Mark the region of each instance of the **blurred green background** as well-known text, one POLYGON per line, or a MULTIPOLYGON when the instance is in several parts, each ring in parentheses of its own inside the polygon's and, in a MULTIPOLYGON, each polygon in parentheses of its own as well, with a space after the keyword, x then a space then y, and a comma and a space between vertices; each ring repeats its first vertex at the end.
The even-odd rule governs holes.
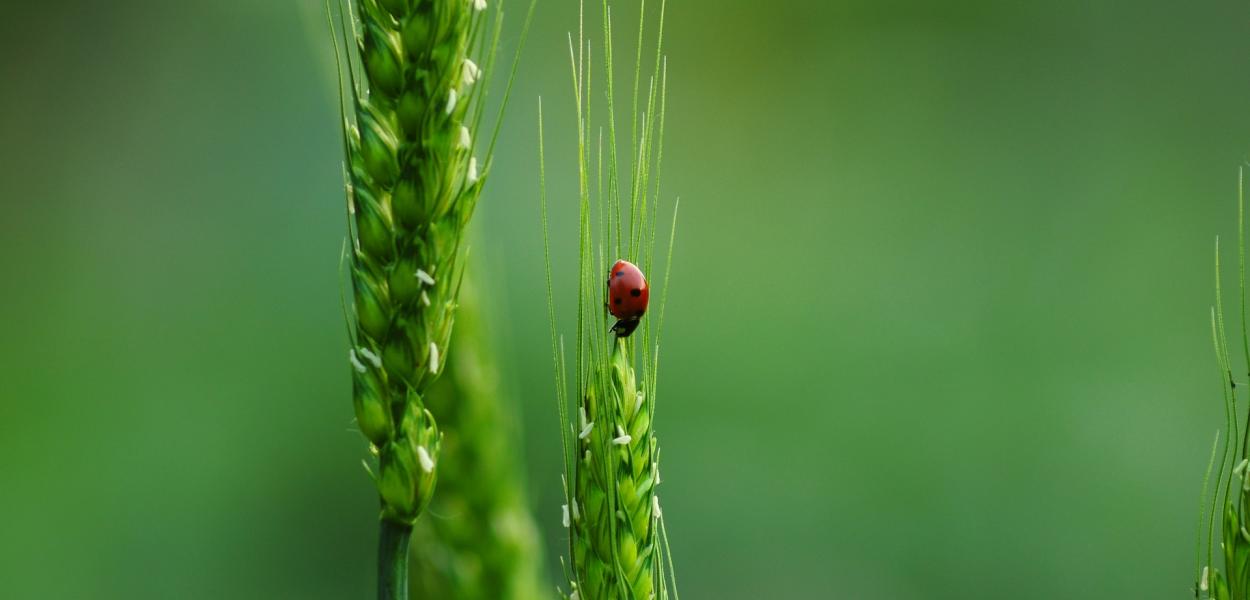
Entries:
MULTIPOLYGON (((668 21, 671 89, 664 189, 683 198, 656 423, 665 450, 662 495, 681 587, 687 598, 1179 598, 1191 586, 1198 492, 1212 435, 1223 419, 1207 328, 1213 235, 1235 240, 1236 173, 1250 146, 1250 5, 1241 0, 992 2, 671 0, 668 21)), ((0 595, 16 598, 369 598, 377 504, 360 464, 365 444, 352 427, 337 267, 344 223, 333 62, 319 1, 202 0, 26 3, 5 8, 0 80, 0 595)), ((542 0, 473 242, 478 275, 491 291, 496 342, 525 433, 524 455, 553 573, 564 547, 559 520, 559 453, 546 325, 536 187, 536 104, 544 95, 562 311, 572 310, 572 122, 566 32, 577 27, 575 2, 542 0)), ((513 47, 523 2, 513 0, 508 48, 513 47)))

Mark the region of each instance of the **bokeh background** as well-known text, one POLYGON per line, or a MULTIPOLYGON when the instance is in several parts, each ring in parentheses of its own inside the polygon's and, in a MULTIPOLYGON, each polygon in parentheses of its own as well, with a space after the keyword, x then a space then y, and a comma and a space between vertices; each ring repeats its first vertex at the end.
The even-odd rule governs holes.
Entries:
MULTIPOLYGON (((1250 4, 1237 0, 1163 1, 671 0, 667 24, 671 91, 664 189, 683 198, 664 346, 658 430, 665 450, 663 498, 682 590, 688 598, 1179 598, 1190 594, 1200 479, 1213 434, 1223 420, 1208 330, 1213 237, 1235 240, 1237 170, 1250 149, 1250 4)), ((344 225, 333 61, 320 1, 86 2, 7 5, 0 35, 0 596, 15 598, 356 598, 371 596, 376 500, 359 463, 365 445, 352 428, 337 266, 344 225)), ((558 437, 546 327, 536 183, 536 105, 540 94, 547 114, 561 311, 572 310, 572 141, 566 33, 577 26, 574 2, 542 0, 472 244, 504 373, 525 436, 522 451, 553 574, 561 551, 558 437)), ((522 1, 515 4, 505 44, 515 45, 522 1)), ((623 17, 616 28, 626 49, 633 26, 623 17)))

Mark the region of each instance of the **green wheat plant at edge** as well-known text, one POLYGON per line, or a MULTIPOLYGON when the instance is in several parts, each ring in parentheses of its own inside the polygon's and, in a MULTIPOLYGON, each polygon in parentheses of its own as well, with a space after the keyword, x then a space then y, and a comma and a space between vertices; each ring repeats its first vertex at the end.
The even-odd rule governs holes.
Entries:
MULTIPOLYGON (((489 12, 486 0, 350 0, 338 9, 344 52, 335 44, 347 179, 347 269, 350 276, 351 302, 346 304, 355 418, 374 459, 365 465, 376 484, 380 501, 378 598, 407 598, 408 552, 412 526, 434 493, 442 437, 435 416, 426 406, 425 395, 446 363, 465 263, 464 236, 490 170, 490 158, 498 133, 498 119, 481 167, 478 162, 480 126, 502 25, 502 0, 489 12)), ((333 40, 335 21, 327 3, 333 40)), ((506 105, 511 75, 502 105, 506 105)))
POLYGON ((649 273, 654 263, 666 102, 667 67, 663 55, 664 0, 660 4, 654 62, 646 90, 639 88, 644 64, 644 28, 648 17, 645 1, 641 5, 630 120, 627 172, 618 170, 611 7, 603 2, 603 76, 606 130, 599 129, 593 159, 590 150, 594 85, 593 45, 584 38, 584 5, 580 10, 576 49, 570 33, 569 46, 577 124, 578 211, 578 296, 571 379, 563 339, 558 334, 552 276, 542 106, 539 102, 539 179, 552 347, 565 469, 563 523, 569 532, 568 591, 564 597, 576 600, 643 600, 677 598, 676 584, 657 488, 660 483, 659 444, 652 426, 655 418, 659 345, 676 222, 676 202, 659 305, 630 337, 618 337, 612 329, 605 296, 608 265, 618 259, 630 260, 649 273))
POLYGON ((539 533, 531 515, 517 443, 514 395, 501 385, 491 341, 492 321, 482 305, 490 290, 481 288, 482 277, 466 276, 452 342, 457 350, 447 359, 446 370, 425 397, 430 411, 439 416, 443 439, 438 488, 424 518, 419 519, 413 529, 410 591, 413 598, 435 598, 445 600, 533 600, 550 597, 550 588, 544 576, 539 533))
MULTIPOLYGON (((1247 526, 1250 513, 1250 409, 1246 413, 1244 425, 1236 401, 1237 389, 1226 331, 1221 280, 1220 244, 1218 236, 1215 242, 1214 265, 1215 300, 1210 312, 1210 325, 1226 421, 1223 435, 1217 432, 1204 478, 1199 513, 1199 539, 1196 551, 1194 597, 1203 600, 1250 600, 1250 531, 1247 526), (1222 570, 1215 564, 1215 549, 1218 543, 1223 564, 1222 570), (1210 488, 1213 471, 1217 476, 1213 492, 1210 488), (1217 537, 1217 514, 1220 526, 1217 537)), ((1250 377, 1250 332, 1246 313, 1244 168, 1239 171, 1238 232, 1239 307, 1242 349, 1245 360, 1245 373, 1250 377)))

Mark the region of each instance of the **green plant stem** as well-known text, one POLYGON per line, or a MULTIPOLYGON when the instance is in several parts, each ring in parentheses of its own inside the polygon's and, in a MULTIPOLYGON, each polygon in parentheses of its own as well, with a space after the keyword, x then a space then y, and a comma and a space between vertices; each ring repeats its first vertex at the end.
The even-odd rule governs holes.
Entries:
POLYGON ((383 518, 380 522, 378 554, 378 600, 408 600, 408 556, 412 529, 411 525, 383 518))

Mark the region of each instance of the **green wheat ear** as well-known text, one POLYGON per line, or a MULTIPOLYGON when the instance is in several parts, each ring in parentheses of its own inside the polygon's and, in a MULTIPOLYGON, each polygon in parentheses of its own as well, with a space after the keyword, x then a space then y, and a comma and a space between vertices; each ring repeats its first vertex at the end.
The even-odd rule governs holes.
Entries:
POLYGON ((499 384, 482 309, 483 290, 473 285, 472 276, 465 281, 452 343, 457 349, 448 360, 446 370, 425 397, 430 410, 439 417, 444 436, 438 490, 428 509, 429 515, 417 521, 413 532, 411 597, 445 600, 534 600, 550 596, 550 587, 542 576, 541 545, 525 494, 524 473, 509 420, 512 405, 499 384))
MULTIPOLYGON (((1250 532, 1245 524, 1250 516, 1250 445, 1246 436, 1250 436, 1250 412, 1246 416, 1247 422, 1239 425, 1235 380, 1225 327, 1219 241, 1217 236, 1215 244, 1214 269, 1215 300, 1210 317, 1212 339, 1226 420, 1222 446, 1217 433, 1203 486, 1202 506, 1207 515, 1199 518, 1200 537, 1195 578, 1194 596, 1199 599, 1244 600, 1250 597, 1250 532), (1215 489, 1207 501, 1208 486, 1217 451, 1220 455, 1215 489), (1223 571, 1214 563, 1214 550, 1217 545, 1222 549, 1223 571), (1217 514, 1221 523, 1220 536, 1216 537, 1217 514)), ((1244 174, 1239 170, 1238 228, 1239 288, 1242 342, 1246 373, 1250 375, 1250 329, 1247 324, 1246 303, 1244 174)))
POLYGON ((662 47, 665 4, 661 2, 652 71, 645 96, 639 96, 644 44, 643 30, 648 17, 645 1, 640 11, 639 42, 634 73, 628 173, 618 173, 611 8, 603 2, 603 79, 606 99, 607 165, 605 174, 602 129, 593 163, 588 150, 591 130, 592 45, 584 39, 580 22, 577 48, 569 44, 575 94, 579 185, 579 257, 577 327, 571 396, 562 339, 557 335, 547 214, 546 175, 541 102, 539 109, 540 192, 553 357, 565 463, 563 521, 570 532, 570 589, 565 597, 580 600, 642 600, 676 598, 676 585, 656 488, 660 483, 659 444, 651 426, 655 417, 660 322, 663 318, 676 220, 676 202, 659 305, 630 338, 617 338, 610 330, 612 321, 603 309, 606 271, 614 260, 624 257, 649 272, 654 263, 666 98, 666 67, 662 47))
POLYGON ((502 0, 488 13, 486 0, 350 0, 338 9, 346 54, 338 50, 343 139, 347 167, 348 265, 353 296, 348 314, 354 405, 357 424, 369 442, 375 461, 371 468, 381 500, 380 597, 406 596, 406 558, 411 526, 431 499, 437 475, 442 437, 434 415, 426 407, 425 394, 446 363, 465 261, 464 235, 490 170, 490 156, 498 131, 498 120, 482 167, 476 157, 484 101, 502 25, 502 0))

